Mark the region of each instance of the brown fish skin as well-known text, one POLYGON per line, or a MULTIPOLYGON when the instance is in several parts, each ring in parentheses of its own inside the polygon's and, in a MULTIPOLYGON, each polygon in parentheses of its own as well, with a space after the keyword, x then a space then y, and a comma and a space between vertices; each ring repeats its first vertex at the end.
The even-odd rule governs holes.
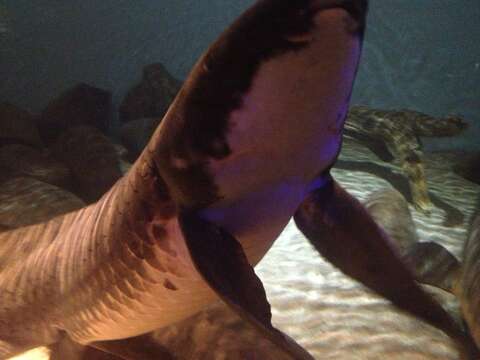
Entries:
MULTIPOLYGON (((389 278, 369 267, 361 274, 373 277, 363 283, 377 286, 378 274, 382 283, 375 289, 390 298, 400 295, 398 303, 462 341, 462 337, 446 315, 414 283, 386 244, 385 237, 358 203, 337 186, 323 188, 318 174, 326 173, 339 153, 343 123, 359 59, 366 1, 300 1, 266 0, 258 3, 229 28, 200 60, 149 145, 129 172, 96 204, 48 223, 26 229, 23 235, 41 230, 40 246, 20 264, 11 262, 10 253, 6 254, 8 267, 0 280, 3 288, 16 290, 5 294, 0 311, 2 321, 12 324, 12 319, 22 319, 16 327, 5 330, 0 327, 0 337, 7 347, 53 342, 59 338, 58 328, 65 331, 77 342, 88 343, 134 336, 177 321, 205 307, 219 296, 241 315, 251 315, 252 323, 278 337, 269 320, 269 306, 264 298, 248 297, 249 289, 259 295, 262 286, 250 265, 262 257, 300 203, 303 209, 327 210, 331 220, 327 229, 352 245, 357 235, 372 251, 386 257, 364 259, 368 265, 380 261, 401 281, 401 286, 388 284, 389 278), (311 201, 317 194, 318 189, 332 201, 323 209, 311 201), (263 171, 242 171, 250 159, 263 171), (242 146, 253 134, 259 136, 253 148, 242 146), (188 224, 192 224, 210 237, 200 239, 188 224), (406 299, 402 289, 413 290, 414 298, 406 299), (214 244, 222 255, 216 260, 212 250, 214 244), (282 193, 287 195, 283 202, 275 201, 282 193), (239 166, 242 182, 232 182, 238 175, 239 166), (219 271, 219 264, 235 272, 219 271), (42 272, 33 271, 34 265, 41 265, 42 272), (36 312, 28 311, 31 304, 36 304, 36 312), (241 222, 232 221, 239 213, 241 222), (254 311, 261 307, 261 317, 254 311), (280 114, 283 121, 274 121, 280 114), (305 65, 309 76, 305 78, 305 65)), ((21 235, 21 229, 7 234, 5 241, 10 247, 21 235)), ((304 350, 298 359, 312 359, 304 350)), ((337 242, 334 251, 342 252, 337 242)), ((355 249, 362 250, 362 242, 355 249)))
POLYGON ((455 290, 460 301, 462 311, 473 337, 479 347, 480 345, 480 260, 480 211, 474 217, 470 227, 469 235, 464 247, 462 265, 462 272, 455 290))
MULTIPOLYGON (((194 266, 178 223, 179 209, 186 208, 192 211, 210 206, 224 195, 220 193, 231 180, 217 184, 208 164, 222 165, 218 162, 232 154, 236 164, 238 149, 227 144, 227 136, 233 134, 230 114, 242 107, 242 97, 253 91, 256 96, 265 92, 256 82, 267 84, 273 79, 285 87, 266 112, 276 111, 290 91, 305 88, 295 96, 300 108, 284 103, 282 113, 291 108, 300 110, 303 120, 314 122, 297 135, 322 135, 319 146, 313 144, 302 152, 302 177, 314 177, 322 168, 331 164, 338 152, 343 119, 357 65, 366 9, 366 1, 265 0, 257 3, 229 28, 200 60, 146 149, 125 177, 95 204, 47 222, 2 234, 0 288, 9 290, 0 292, 0 358, 35 346, 54 343, 61 338, 60 328, 75 341, 83 344, 138 335, 187 317, 218 298, 194 266), (278 77, 288 69, 294 70, 284 82, 278 77), (307 63, 310 76, 304 85, 305 69, 301 66, 307 63), (322 95, 316 91, 323 80, 332 86, 322 86, 322 95), (309 96, 307 107, 303 101, 307 92, 309 96)), ((288 203, 289 214, 285 207, 264 199, 261 205, 276 206, 276 213, 266 233, 258 232, 258 224, 247 237, 232 231, 246 249, 247 257, 254 263, 260 259, 287 222, 301 198, 302 186, 295 190, 295 200, 288 203)), ((250 156, 268 164, 284 165, 279 157, 276 161, 253 152, 250 156)), ((234 196, 256 191, 247 180, 234 196)), ((287 140, 291 124, 279 123, 283 140, 287 140)), ((277 185, 299 168, 295 168, 275 180, 277 185)), ((248 126, 258 122, 247 112, 248 126)), ((301 147, 304 139, 296 137, 295 146, 301 147)), ((250 216, 246 225, 256 219, 250 216)), ((243 261, 245 269, 251 265, 243 261)))
MULTIPOLYGON (((233 249, 234 256, 253 279, 255 274, 247 262, 256 263, 263 255, 308 191, 314 191, 302 205, 302 210, 328 210, 327 230, 352 243, 359 230, 361 242, 355 244, 360 255, 370 252, 389 256, 355 259, 353 276, 362 262, 382 261, 390 271, 395 269, 389 261, 393 255, 384 238, 362 207, 339 187, 320 189, 318 174, 326 173, 338 154, 341 141, 340 136, 360 53, 366 1, 300 1, 266 0, 258 3, 230 28, 200 61, 147 148, 126 177, 122 179, 96 204, 46 223, 9 232, 3 238, 9 251, 4 253, 3 264, 7 265, 0 277, 1 297, 0 324, 16 324, 13 328, 0 327, 0 350, 6 355, 34 345, 57 342, 62 328, 77 342, 88 343, 137 335, 180 319, 203 308, 218 297, 208 286, 218 291, 227 302, 240 294, 248 304, 239 308, 244 315, 248 307, 263 307, 266 315, 263 321, 268 326, 269 305, 261 299, 248 297, 248 285, 238 290, 224 279, 230 274, 219 271, 209 274, 224 287, 224 291, 200 274, 199 264, 213 267, 228 263, 229 258, 199 257, 192 253, 190 245, 196 241, 196 250, 203 256, 201 242, 190 232, 186 249, 187 228, 179 229, 179 217, 187 210, 195 221, 198 214, 204 216, 199 222, 216 240, 229 239, 231 249, 220 248, 222 255, 233 249), (259 123, 250 117, 248 101, 253 99, 253 108, 271 120, 288 113, 289 124, 273 121, 275 137, 272 144, 259 137, 255 151, 242 153, 240 125, 256 130, 259 123), (265 177, 255 179, 258 172, 242 172, 242 181, 231 171, 222 174, 222 169, 234 170, 244 163, 255 159, 265 177), (331 200, 324 209, 311 202, 318 190, 331 200), (287 158, 276 140, 282 145, 292 144, 297 158, 287 158), (249 214, 251 209, 257 212, 242 219, 243 223, 231 222, 232 216, 249 214), (25 239, 34 234, 42 234, 33 248, 25 239), (287 203, 273 202, 282 191, 289 196, 287 203), (300 76, 306 72, 297 65, 311 65, 308 80, 300 76), (271 103, 258 102, 265 95, 271 103), (278 75, 288 74, 285 84, 278 75), (266 234, 258 230, 267 224, 266 234), (262 109, 255 108, 259 103, 267 105, 262 109), (235 112, 237 121, 228 121, 235 112), (235 79, 228 78, 225 74, 235 74, 235 79), (291 120, 297 125, 292 133, 291 120), (328 58, 314 56, 327 53, 328 58), (276 171, 286 166, 285 173, 276 171), (278 147, 280 153, 270 153, 278 147)), ((463 338, 444 315, 426 295, 413 286, 415 298, 407 299, 411 312, 423 317, 455 337, 463 338)), ((399 295, 398 284, 388 286, 389 277, 381 274, 380 284, 372 266, 365 271, 383 295, 399 295)), ((398 274, 405 283, 399 289, 411 289, 411 279, 399 263, 398 274)), ((260 133, 247 131, 248 138, 260 133)), ((332 247, 338 252, 338 243, 332 247)), ((241 280, 251 284, 247 277, 241 280)), ((406 295, 400 292, 401 301, 406 295)))
MULTIPOLYGON (((134 336, 183 318, 212 302, 220 294, 226 302, 241 297, 239 313, 248 315, 248 308, 262 307, 265 317, 263 323, 269 325, 269 306, 262 298, 248 298, 249 285, 262 286, 251 281, 255 276, 249 262, 254 263, 263 255, 307 192, 313 191, 301 206, 308 213, 327 210, 327 230, 356 246, 360 255, 370 252, 387 257, 354 258, 353 275, 362 270, 362 262, 375 265, 378 260, 391 271, 396 270, 389 261, 393 255, 381 233, 361 206, 338 186, 320 189, 318 174, 326 172, 338 154, 342 127, 359 58, 366 1, 300 1, 266 0, 258 3, 230 28, 200 61, 146 150, 126 177, 122 179, 96 204, 46 223, 6 233, 0 260, 5 267, 0 277, 0 340, 0 354, 7 355, 28 347, 58 341, 61 329, 77 342, 88 343, 134 336), (238 126, 258 126, 257 118, 249 118, 249 102, 253 97, 253 108, 272 120, 281 113, 289 123, 273 122, 275 136, 272 143, 257 138, 256 151, 241 153, 242 136, 238 126), (203 256, 201 239, 209 248, 213 245, 178 225, 187 213, 216 240, 227 239, 232 248, 220 246, 222 258, 195 256, 191 244, 203 256), (225 280, 230 274, 219 271, 208 273, 217 283, 208 281, 198 264, 211 268, 228 263, 230 256, 242 264, 235 269, 247 284, 240 289, 225 280), (231 172, 246 161, 255 159, 265 177, 255 179, 258 172, 242 172, 242 182, 231 172), (296 159, 287 158, 280 145, 292 145, 296 159), (232 215, 248 215, 251 209, 257 211, 240 222, 231 222, 232 215), (323 209, 313 198, 324 195, 330 200, 323 209), (287 203, 273 202, 282 191, 289 196, 287 203), (310 65, 308 79, 300 76, 306 72, 297 65, 310 65), (40 235, 33 246, 27 239, 40 235), (229 121, 235 112, 236 119, 251 122, 229 121), (239 78, 231 79, 224 75, 233 73, 239 78), (267 224, 267 234, 258 230, 267 224), (263 95, 271 102, 259 102, 263 95), (257 104, 266 104, 265 108, 257 110, 257 104), (357 234, 362 242, 354 243, 357 234), (315 56, 327 53, 328 58, 315 56), (288 81, 280 80, 283 73, 288 81)), ((410 311, 435 324, 453 336, 464 340, 444 315, 426 295, 413 286, 415 298, 406 299, 402 289, 412 289, 410 276, 399 264, 397 273, 405 283, 388 286, 389 277, 369 266, 364 272, 383 295, 398 295, 410 305, 410 311)), ((268 133, 247 131, 248 136, 268 133)), ((323 225, 321 214, 314 226, 323 225)), ((328 238, 325 245, 332 245, 332 238, 328 238)), ((337 242, 333 250, 342 250, 337 242)))
POLYGON ((373 219, 377 222, 393 241, 393 245, 397 247, 402 255, 410 248, 410 246, 418 241, 418 237, 413 219, 408 206, 408 202, 400 192, 392 188, 386 188, 371 192, 363 204, 373 219))
POLYGON ((456 341, 461 356, 466 359, 478 359, 480 353, 470 337, 463 330, 450 314, 446 312, 443 308, 414 281, 414 275, 397 255, 386 235, 368 214, 365 208, 334 181, 331 177, 325 186, 316 190, 309 195, 293 218, 299 228, 322 255, 344 273, 359 281, 377 293, 388 299, 399 308, 442 330, 456 341))
POLYGON ((421 283, 437 287, 454 294, 459 300, 463 317, 476 344, 480 347, 480 283, 479 279, 480 269, 480 211, 480 202, 469 226, 469 231, 464 247, 462 260, 460 261, 444 247, 437 243, 431 242, 421 242, 413 244, 405 255, 404 259, 412 269, 417 280, 421 283))

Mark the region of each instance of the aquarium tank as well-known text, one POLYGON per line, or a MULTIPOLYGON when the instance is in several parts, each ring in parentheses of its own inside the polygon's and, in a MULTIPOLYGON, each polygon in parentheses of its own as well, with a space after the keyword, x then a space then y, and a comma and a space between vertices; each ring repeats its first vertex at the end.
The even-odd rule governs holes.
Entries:
POLYGON ((480 4, 479 0, 370 0, 365 22, 365 1, 290 0, 54 1, 1 0, 0 5, 0 359, 105 359, 361 359, 476 359, 480 345, 480 4), (321 125, 337 115, 335 125, 321 125), (233 29, 213 43, 235 21, 233 29), (392 300, 411 313, 392 305, 392 300))

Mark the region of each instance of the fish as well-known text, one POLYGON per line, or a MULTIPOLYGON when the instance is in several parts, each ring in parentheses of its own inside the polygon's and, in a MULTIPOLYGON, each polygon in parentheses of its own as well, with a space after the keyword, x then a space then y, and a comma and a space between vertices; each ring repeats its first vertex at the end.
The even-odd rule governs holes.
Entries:
POLYGON ((397 110, 384 110, 372 108, 365 106, 353 106, 349 111, 345 127, 345 135, 360 141, 371 149, 378 157, 387 162, 396 161, 408 179, 413 203, 416 209, 426 214, 430 213, 433 206, 429 195, 424 166, 422 145, 419 136, 438 137, 444 137, 457 135, 467 128, 468 124, 462 117, 451 115, 444 118, 435 117, 416 111, 407 109, 397 110))
POLYGON ((405 260, 408 265, 412 267, 417 280, 421 283, 433 286, 454 294, 460 303, 461 312, 471 334, 477 345, 480 346, 480 283, 478 280, 480 273, 480 198, 479 198, 477 210, 470 223, 466 241, 463 248, 462 259, 458 260, 453 254, 440 244, 433 242, 420 242, 411 247, 405 256, 405 260))
POLYGON ((414 222, 405 197, 398 191, 392 188, 382 188, 369 194, 363 204, 376 223, 386 232, 393 242, 393 246, 397 247, 400 254, 404 254, 409 251, 410 247, 419 240, 414 222))
POLYGON ((360 281, 404 310, 439 328, 456 340, 462 353, 474 356, 477 350, 451 316, 417 285, 411 273, 389 244, 389 240, 360 203, 337 183, 329 172, 340 151, 344 123, 360 59, 368 4, 367 0, 260 0, 239 17, 201 56, 144 150, 128 172, 97 203, 44 223, 1 233, 0 244, 14 249, 0 267, 0 359, 36 346, 52 344, 66 339, 129 359, 146 358, 173 359, 172 353, 158 344, 148 344, 148 333, 186 318, 220 299, 286 354, 296 359, 314 359, 311 355, 291 338, 273 326, 271 311, 263 285, 253 268, 262 258, 291 218, 318 252, 348 275, 360 281), (26 254, 20 251, 29 242, 34 242, 33 249, 26 254))

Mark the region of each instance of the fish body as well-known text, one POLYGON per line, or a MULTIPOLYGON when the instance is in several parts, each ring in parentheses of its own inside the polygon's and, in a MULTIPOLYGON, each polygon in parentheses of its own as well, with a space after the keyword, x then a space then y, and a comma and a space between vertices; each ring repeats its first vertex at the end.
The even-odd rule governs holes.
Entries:
POLYGON ((0 358, 31 347, 58 341, 62 333, 82 344, 135 336, 167 325, 191 315, 218 298, 194 266, 179 223, 178 212, 185 208, 197 209, 202 218, 216 223, 234 236, 244 248, 249 262, 254 265, 261 259, 293 214, 307 192, 322 185, 322 172, 332 165, 340 149, 342 128, 360 55, 366 5, 364 1, 267 1, 259 1, 225 32, 200 59, 145 150, 126 176, 95 204, 47 222, 2 234, 2 248, 11 250, 0 263, 0 358))
POLYGON ((471 333, 477 344, 480 346, 480 283, 479 279, 480 269, 480 213, 477 213, 470 226, 469 235, 464 247, 462 265, 462 271, 457 285, 455 289, 461 305, 462 313, 469 327, 471 333))
MULTIPOLYGON (((225 31, 198 61, 146 148, 127 174, 95 204, 44 223, 0 234, 0 358, 31 347, 57 342, 66 336, 76 342, 123 355, 124 359, 154 358, 137 336, 186 318, 219 298, 269 340, 295 359, 312 360, 312 356, 271 324, 271 311, 264 287, 252 268, 262 258, 293 215, 297 225, 318 251, 343 271, 389 299, 399 307, 441 329, 454 338, 472 355, 476 350, 446 312, 415 284, 410 273, 389 245, 388 238, 374 222, 360 203, 337 184, 329 173, 340 151, 343 126, 360 57, 367 7, 367 0, 260 0, 225 31)), ((155 350, 164 360, 173 358, 160 347, 155 350)))
POLYGON ((469 226, 469 231, 464 246, 461 260, 458 259, 444 247, 437 243, 431 242, 422 242, 414 244, 407 251, 405 257, 406 262, 413 268, 415 276, 419 282, 440 288, 455 295, 459 301, 462 315, 476 344, 480 347, 480 282, 478 281, 480 272, 480 214, 478 205, 477 210, 473 217, 469 226))
POLYGON ((364 205, 372 217, 387 233, 392 240, 394 244, 398 249, 400 253, 405 253, 411 245, 418 241, 418 236, 416 232, 416 228, 406 200, 400 192, 392 188, 378 190, 368 195, 364 205))

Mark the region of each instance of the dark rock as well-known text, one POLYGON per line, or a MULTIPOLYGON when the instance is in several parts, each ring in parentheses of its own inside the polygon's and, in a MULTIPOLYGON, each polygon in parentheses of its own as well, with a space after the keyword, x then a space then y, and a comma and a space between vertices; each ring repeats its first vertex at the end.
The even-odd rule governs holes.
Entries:
POLYGON ((36 147, 43 147, 43 145, 33 116, 28 112, 19 108, 9 103, 0 103, 0 146, 10 144, 24 144, 36 147))
POLYGON ((112 111, 112 96, 110 92, 81 83, 64 92, 58 97, 49 103, 42 113, 39 119, 39 127, 42 138, 49 144, 53 143, 56 138, 65 130, 70 127, 81 125, 90 125, 95 127, 105 133, 107 132, 112 111))
POLYGON ((161 119, 164 115, 181 87, 181 82, 170 75, 162 64, 158 63, 154 63, 144 67, 143 72, 143 77, 140 83, 130 89, 120 105, 119 112, 119 119, 124 122, 142 118, 157 118, 161 119))
POLYGON ((129 150, 128 160, 133 161, 138 157, 145 147, 159 123, 159 118, 143 118, 130 121, 122 126, 120 135, 122 144, 129 150))
POLYGON ((476 152, 478 153, 465 154, 465 156, 457 158, 457 162, 453 169, 456 174, 466 179, 467 180, 480 185, 480 152, 476 152))
POLYGON ((0 185, 0 228, 6 229, 30 225, 46 221, 56 216, 82 208, 84 204, 81 200, 74 195, 62 189, 52 185, 44 183, 33 178, 23 177, 17 177, 4 182, 0 185))
POLYGON ((53 153, 55 157, 63 162, 71 171, 73 178, 75 193, 88 203, 96 201, 107 191, 112 187, 115 182, 123 176, 121 169, 117 150, 111 141, 96 128, 89 126, 78 126, 67 129, 57 140, 53 148, 53 153))
POLYGON ((25 145, 16 144, 0 147, 0 168, 2 173, 1 178, 4 180, 18 176, 27 177, 31 177, 43 182, 63 188, 68 189, 71 185, 70 171, 66 166, 51 157, 46 150, 42 151, 25 145))

